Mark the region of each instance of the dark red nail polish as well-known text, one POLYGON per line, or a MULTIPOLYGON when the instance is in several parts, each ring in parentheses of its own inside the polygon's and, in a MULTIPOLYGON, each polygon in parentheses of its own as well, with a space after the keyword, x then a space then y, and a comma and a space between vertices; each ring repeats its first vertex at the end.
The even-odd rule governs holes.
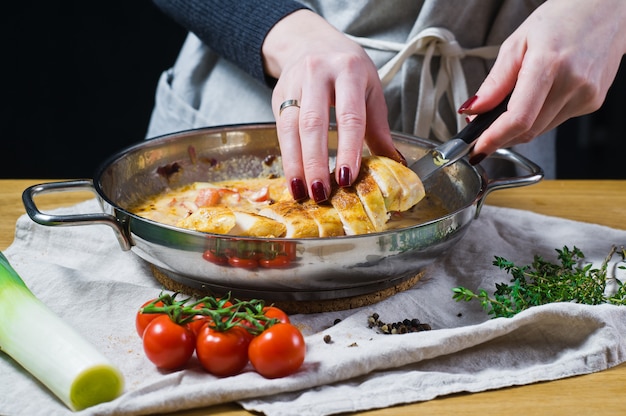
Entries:
POLYGON ((398 149, 397 148, 395 149, 400 160, 400 163, 404 165, 404 166, 408 166, 406 159, 398 149))
POLYGON ((307 193, 305 185, 304 186, 304 181, 299 178, 294 178, 293 180, 292 178, 290 185, 291 185, 291 189, 294 200, 299 201, 307 198, 307 193))
POLYGON ((320 203, 326 201, 328 198, 327 194, 323 184, 321 181, 314 181, 311 186, 312 193, 313 198, 316 203, 320 203))
POLYGON ((339 176, 338 183, 340 187, 348 187, 350 186, 352 182, 351 177, 351 172, 348 166, 342 166, 339 171, 339 176))
POLYGON ((464 102, 458 110, 459 115, 460 114, 470 109, 473 103, 475 102, 478 97, 478 96, 475 95, 471 97, 466 101, 464 102))
POLYGON ((486 154, 482 153, 478 153, 478 154, 472 156, 469 160, 470 164, 472 165, 476 165, 483 161, 486 157, 486 154))

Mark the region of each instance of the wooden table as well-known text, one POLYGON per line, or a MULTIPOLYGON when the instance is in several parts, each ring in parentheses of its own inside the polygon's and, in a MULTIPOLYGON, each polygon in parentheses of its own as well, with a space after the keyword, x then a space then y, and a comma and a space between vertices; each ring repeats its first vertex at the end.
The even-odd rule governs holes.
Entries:
MULTIPOLYGON (((564 415, 626 415, 626 401, 624 397, 626 382, 626 363, 602 372, 553 381, 472 394, 455 394, 425 402, 361 413, 370 416, 410 415, 493 414, 537 414, 564 415)), ((486 199, 486 203, 498 206, 514 207, 575 220, 600 224, 626 230, 626 180, 604 181, 570 181, 558 180, 544 182, 527 187, 496 191, 486 199)), ((13 241, 15 222, 19 216, 25 213, 21 200, 22 191, 30 185, 51 180, 0 180, 0 250, 4 250, 13 241)), ((66 205, 72 205, 94 195, 86 192, 76 193, 61 193, 37 196, 38 206, 46 209, 66 205)), ((250 415, 236 404, 226 404, 206 409, 182 412, 182 415, 220 414, 225 415, 250 415)))

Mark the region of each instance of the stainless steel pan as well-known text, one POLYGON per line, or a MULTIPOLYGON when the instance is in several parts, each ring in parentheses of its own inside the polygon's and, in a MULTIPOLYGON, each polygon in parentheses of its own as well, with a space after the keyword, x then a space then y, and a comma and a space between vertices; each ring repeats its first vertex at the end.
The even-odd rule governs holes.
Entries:
MULTIPOLYGON (((443 200, 449 214, 417 226, 367 235, 298 239, 245 238, 205 233, 182 229, 147 220, 131 213, 128 207, 148 196, 194 181, 216 181, 231 178, 255 177, 260 174, 282 173, 275 124, 250 124, 206 128, 181 132, 142 142, 121 151, 106 161, 97 171, 94 179, 47 183, 30 187, 23 192, 23 199, 28 215, 37 223, 50 226, 64 225, 105 224, 112 228, 123 250, 131 250, 171 279, 184 285, 223 293, 230 290, 236 297, 258 297, 274 301, 326 300, 366 294, 390 287, 411 278, 443 252, 457 244, 479 213, 487 195, 495 190, 532 184, 541 180, 543 173, 540 167, 515 152, 501 150, 495 156, 506 160, 527 171, 527 175, 509 178, 488 178, 483 168, 471 166, 464 158, 437 172, 425 183, 427 193, 443 200), (34 201, 34 196, 41 193, 88 189, 94 192, 102 208, 102 212, 73 215, 53 215, 40 212, 34 201), (291 262, 286 268, 245 268, 213 263, 207 255, 218 250, 264 256, 283 250, 292 253, 291 262)), ((434 142, 404 134, 392 133, 396 146, 410 164, 436 146, 434 142)), ((332 156, 336 148, 336 132, 332 129, 329 150, 332 156)))

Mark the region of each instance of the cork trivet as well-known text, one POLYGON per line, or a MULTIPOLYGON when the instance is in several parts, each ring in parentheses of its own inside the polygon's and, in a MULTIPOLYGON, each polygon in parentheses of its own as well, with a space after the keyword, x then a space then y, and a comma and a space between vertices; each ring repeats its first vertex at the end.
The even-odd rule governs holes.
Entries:
MULTIPOLYGON (((395 294, 411 288, 420 280, 424 273, 420 272, 414 276, 403 280, 394 285, 374 292, 348 297, 334 299, 294 301, 264 299, 269 303, 271 303, 290 314, 295 314, 299 313, 306 314, 336 311, 352 309, 377 303, 395 294)), ((165 289, 182 293, 189 296, 200 298, 207 296, 216 295, 208 289, 206 291, 199 288, 186 285, 172 279, 160 270, 152 265, 150 265, 153 274, 157 281, 162 284, 165 289)), ((238 298, 244 300, 244 298, 238 298)))

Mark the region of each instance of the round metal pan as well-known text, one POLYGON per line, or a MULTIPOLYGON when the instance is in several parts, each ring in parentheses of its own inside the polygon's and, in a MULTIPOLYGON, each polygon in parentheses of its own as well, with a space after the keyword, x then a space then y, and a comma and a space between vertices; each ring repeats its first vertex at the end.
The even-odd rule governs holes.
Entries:
MULTIPOLYGON (((145 219, 130 212, 130 207, 149 196, 196 181, 218 181, 228 179, 256 177, 270 173, 281 174, 280 152, 274 123, 212 127, 180 132, 141 142, 125 149, 110 158, 97 170, 94 179, 46 183, 30 187, 24 191, 23 198, 27 213, 37 223, 50 226, 92 224, 107 224, 113 229, 123 250, 131 250, 171 279, 184 285, 222 293, 229 291, 236 297, 257 297, 269 300, 307 301, 335 299, 366 294, 393 286, 414 276, 444 251, 457 244, 479 213, 486 196, 494 190, 532 184, 541 180, 543 173, 540 167, 515 152, 500 149, 494 157, 502 158, 528 171, 527 175, 509 178, 488 178, 481 166, 471 166, 464 158, 438 172, 425 182, 426 193, 441 199, 449 214, 426 223, 406 228, 365 235, 299 239, 245 238, 186 230, 145 219), (36 194, 81 189, 85 188, 95 192, 103 212, 72 215, 53 215, 42 213, 33 201, 36 194), (244 268, 210 262, 205 253, 216 248, 238 250, 243 246, 248 253, 265 253, 279 248, 293 253, 292 262, 285 268, 244 268)), ((433 141, 393 132, 394 143, 410 164, 436 145, 433 141)), ((332 158, 336 149, 336 130, 330 132, 329 151, 332 158)))

